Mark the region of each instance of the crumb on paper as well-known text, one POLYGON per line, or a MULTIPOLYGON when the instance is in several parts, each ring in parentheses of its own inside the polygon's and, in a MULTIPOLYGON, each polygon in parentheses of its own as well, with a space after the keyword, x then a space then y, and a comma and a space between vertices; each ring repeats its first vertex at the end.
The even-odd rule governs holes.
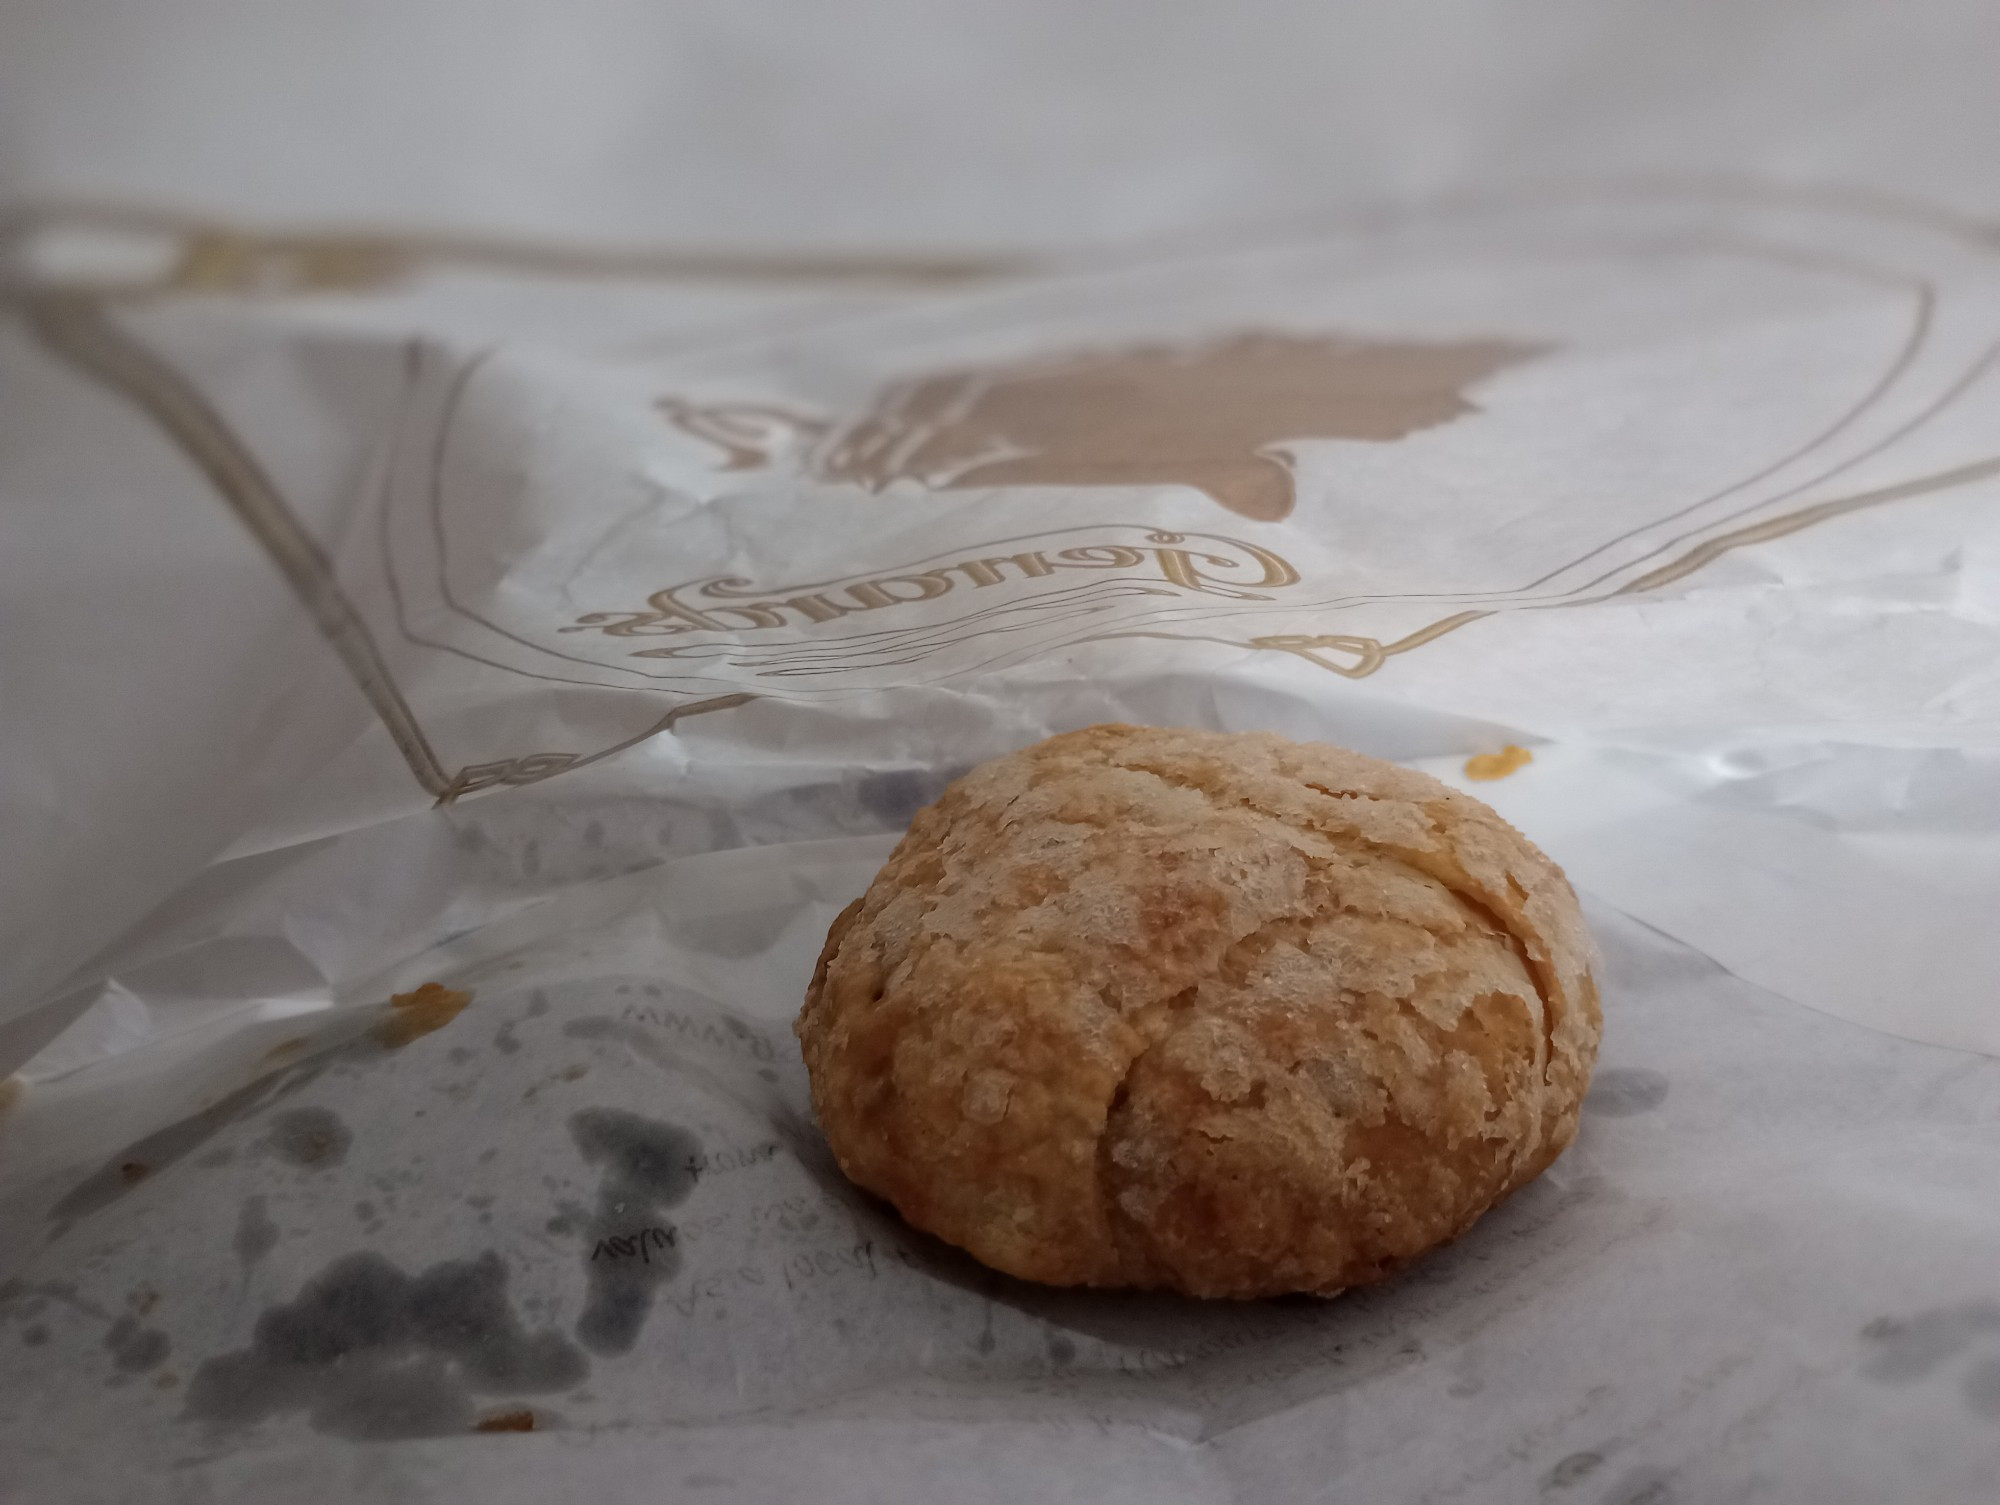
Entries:
POLYGON ((16 1075, 0 1079, 0 1114, 3 1114, 19 1100, 25 1091, 25 1084, 22 1078, 16 1075))
POLYGON ((127 1185, 134 1185, 152 1173, 152 1167, 145 1163, 136 1160, 123 1162, 119 1168, 120 1179, 127 1185))
POLYGON ((1479 754, 1469 758, 1464 766, 1464 776, 1475 781, 1492 781, 1506 778, 1533 761, 1533 755, 1528 749, 1509 743, 1498 753, 1479 754))
POLYGON ((475 1430, 482 1433, 529 1432, 535 1430, 536 1422, 534 1413, 528 1409, 519 1409, 499 1413, 486 1417, 476 1423, 475 1430))
POLYGON ((391 1048, 402 1047, 449 1024, 472 1000, 472 992, 454 989, 433 982, 424 984, 412 992, 393 995, 390 1001, 391 1013, 373 1031, 374 1037, 382 1044, 391 1048))
POLYGON ((264 1053, 263 1060, 268 1061, 280 1060, 304 1049, 308 1043, 307 1037, 297 1036, 280 1041, 264 1053))

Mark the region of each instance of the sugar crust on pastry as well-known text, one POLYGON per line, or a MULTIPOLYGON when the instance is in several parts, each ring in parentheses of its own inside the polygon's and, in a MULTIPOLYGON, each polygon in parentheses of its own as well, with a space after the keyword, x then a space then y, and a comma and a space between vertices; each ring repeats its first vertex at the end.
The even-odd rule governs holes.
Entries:
POLYGON ((1172 1289, 1227 1298, 1339 1289, 1378 1279, 1466 1229, 1485 1211, 1546 1168, 1573 1139, 1601 1028, 1589 937, 1562 871, 1487 807, 1425 775, 1331 746, 1249 734, 1106 725, 1055 737, 974 769, 919 815, 867 892, 835 920, 797 1023, 819 1120, 844 1171, 918 1225, 1009 1274, 1053 1284, 1172 1289))

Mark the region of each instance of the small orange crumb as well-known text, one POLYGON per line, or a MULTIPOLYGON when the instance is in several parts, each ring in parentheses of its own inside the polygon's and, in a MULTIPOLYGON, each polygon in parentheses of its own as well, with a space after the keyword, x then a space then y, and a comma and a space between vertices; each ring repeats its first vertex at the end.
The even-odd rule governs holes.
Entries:
POLYGON ((263 1059, 267 1061, 281 1059, 304 1049, 308 1042, 305 1037, 292 1037, 279 1042, 264 1053, 263 1059))
POLYGON ((534 1413, 526 1408, 494 1414, 476 1422, 475 1430, 482 1433, 529 1432, 535 1430, 536 1422, 534 1413))
POLYGON ((142 1162, 128 1161, 120 1164, 119 1171, 121 1179, 128 1185, 135 1185, 151 1173, 151 1167, 142 1162))
POLYGON ((160 1295, 158 1291, 148 1285, 140 1285, 127 1295, 128 1306, 138 1315, 145 1316, 159 1303, 160 1295))
POLYGON ((390 1015, 374 1028, 373 1035, 382 1044, 392 1048, 401 1047, 450 1023, 473 1000, 471 992, 448 988, 435 982, 424 984, 412 992, 392 996, 390 1015))
POLYGON ((20 1098, 24 1089, 24 1081, 18 1076, 11 1076, 0 1080, 0 1113, 4 1113, 9 1108, 20 1098))
POLYGON ((1465 777, 1475 781, 1492 781, 1506 778, 1533 761, 1533 754, 1519 745, 1508 744, 1500 752, 1476 755, 1468 760, 1464 767, 1465 777))

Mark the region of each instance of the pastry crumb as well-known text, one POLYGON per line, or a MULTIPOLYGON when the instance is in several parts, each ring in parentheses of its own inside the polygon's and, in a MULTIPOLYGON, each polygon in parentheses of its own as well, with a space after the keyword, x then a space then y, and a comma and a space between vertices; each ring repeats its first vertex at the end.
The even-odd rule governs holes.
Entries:
POLYGON ((536 1418, 531 1409, 519 1409, 499 1413, 483 1418, 475 1424, 474 1430, 481 1433, 532 1432, 536 1427, 536 1418))
POLYGON ((1479 754, 1469 758, 1464 766, 1464 776, 1471 780, 1483 782, 1499 780, 1510 776, 1533 761, 1533 755, 1528 749, 1509 743, 1498 753, 1479 754))
POLYGON ((411 992, 393 995, 390 1001, 391 1014, 374 1028, 373 1035, 383 1045, 392 1048, 404 1046, 449 1024, 472 1000, 472 992, 448 988, 432 981, 411 992))

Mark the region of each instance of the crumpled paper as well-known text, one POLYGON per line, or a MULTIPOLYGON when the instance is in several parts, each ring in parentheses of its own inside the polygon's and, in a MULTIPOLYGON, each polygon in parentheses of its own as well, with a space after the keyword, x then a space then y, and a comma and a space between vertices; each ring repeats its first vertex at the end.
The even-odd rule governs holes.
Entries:
POLYGON ((962 1489, 968 1498, 1279 1499, 1340 1492, 1414 1500, 1714 1498, 1969 1501, 2000 1459, 2000 1309, 1992 1295, 2000 1061, 1887 1038, 1791 1005, 1600 904, 1589 915, 1606 952, 1607 1040, 1579 1143, 1548 1175, 1397 1282, 1330 1300, 1237 1304, 1040 1289, 998 1276, 913 1231, 844 1182, 814 1130, 788 1023, 826 925, 887 853, 884 836, 719 851, 593 882, 415 956, 382 986, 439 980, 472 1000, 438 1029, 392 1046, 396 1006, 254 1007, 211 1027, 38 1084, 15 1114, 0 1171, 8 1267, 0 1330, 18 1361, 0 1371, 9 1499, 119 1500, 142 1468, 190 1499, 543 1498, 552 1486, 853 1500, 962 1489))
POLYGON ((41 226, 0 349, 9 601, 48 632, 0 636, 11 701, 0 1029, 0 1352, 0 1498, 106 1500, 157 1474, 185 1499, 534 1497, 596 1485, 737 1497, 1239 1498, 1972 1500, 2000 1463, 2000 1294, 1994 1287, 1995 963, 1981 917, 2000 865, 1991 816, 2000 269, 1990 240, 1947 219, 1803 193, 1636 189, 1505 195, 1298 239, 1026 278, 892 267, 811 287, 662 283, 384 245, 186 244, 137 282, 107 280, 102 227, 41 226), (1021 1288, 915 1236, 840 1181, 813 1129, 788 1025, 827 923, 955 770, 1049 732, 1108 719, 1278 729, 1463 776, 1466 759, 1519 745, 1532 761, 1477 789, 1572 871, 1606 948, 1607 1048, 1581 1141, 1543 1180, 1401 1281, 1325 1303, 1218 1306, 1021 1288))

